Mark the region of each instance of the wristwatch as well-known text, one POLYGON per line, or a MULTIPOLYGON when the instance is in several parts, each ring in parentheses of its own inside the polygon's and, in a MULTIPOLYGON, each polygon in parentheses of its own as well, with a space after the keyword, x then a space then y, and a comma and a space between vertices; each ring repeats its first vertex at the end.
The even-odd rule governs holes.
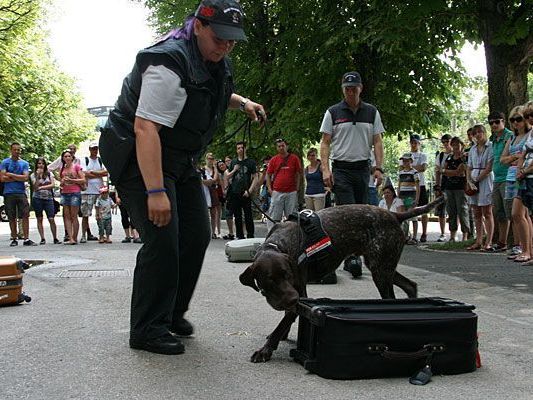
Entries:
POLYGON ((246 105, 250 100, 247 98, 243 98, 240 103, 239 107, 240 111, 241 111, 245 112, 244 111, 246 105))

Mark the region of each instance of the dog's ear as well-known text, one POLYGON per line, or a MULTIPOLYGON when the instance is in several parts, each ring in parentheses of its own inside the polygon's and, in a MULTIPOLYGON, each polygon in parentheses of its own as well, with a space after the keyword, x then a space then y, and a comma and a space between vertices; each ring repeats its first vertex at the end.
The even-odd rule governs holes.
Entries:
POLYGON ((259 291, 259 290, 255 282, 254 275, 254 271, 253 264, 252 264, 239 276, 239 280, 243 285, 252 287, 254 290, 259 291))

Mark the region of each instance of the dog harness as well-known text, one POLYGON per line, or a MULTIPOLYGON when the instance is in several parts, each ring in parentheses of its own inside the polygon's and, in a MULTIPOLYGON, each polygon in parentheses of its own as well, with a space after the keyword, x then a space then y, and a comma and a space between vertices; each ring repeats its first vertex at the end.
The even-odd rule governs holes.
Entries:
POLYGON ((332 247, 331 239, 324 230, 319 216, 314 211, 307 209, 298 212, 292 213, 287 220, 297 222, 303 232, 303 250, 298 259, 298 266, 305 262, 317 262, 325 259, 331 252, 333 248, 332 247))

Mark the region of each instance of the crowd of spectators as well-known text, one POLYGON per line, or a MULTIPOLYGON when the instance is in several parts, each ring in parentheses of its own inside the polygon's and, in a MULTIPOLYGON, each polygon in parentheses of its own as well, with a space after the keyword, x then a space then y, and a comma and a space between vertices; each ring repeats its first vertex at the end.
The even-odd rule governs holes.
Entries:
POLYGON ((112 215, 117 206, 120 208, 122 223, 125 233, 124 243, 143 243, 133 225, 126 210, 121 204, 120 198, 108 180, 108 174, 98 154, 98 143, 94 142, 89 145, 90 155, 81 159, 76 156, 77 147, 72 143, 55 160, 49 163, 44 157, 38 157, 35 161, 33 169, 22 157, 22 146, 14 141, 10 146, 10 157, 3 159, 0 168, 1 194, 4 198, 4 203, 10 226, 10 246, 17 246, 20 238, 24 246, 34 246, 38 244, 29 238, 29 220, 30 208, 35 212, 40 245, 46 245, 46 238, 43 220, 45 213, 49 224, 53 244, 61 244, 74 245, 94 240, 100 243, 112 243, 112 215), (59 239, 55 218, 61 209, 65 230, 63 240, 59 239), (92 234, 89 221, 94 214, 98 229, 98 236, 92 234), (59 202, 55 199, 59 191, 59 202))

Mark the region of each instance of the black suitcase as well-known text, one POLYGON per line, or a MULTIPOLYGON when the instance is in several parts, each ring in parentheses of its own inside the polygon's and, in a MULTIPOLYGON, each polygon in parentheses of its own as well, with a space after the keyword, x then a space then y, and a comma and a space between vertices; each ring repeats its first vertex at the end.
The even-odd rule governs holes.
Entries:
POLYGON ((435 297, 429 298, 385 300, 361 300, 301 299, 297 308, 299 318, 297 348, 290 351, 290 355, 306 369, 324 378, 337 379, 360 379, 399 376, 411 376, 428 364, 434 374, 459 374, 476 370, 477 340, 477 315, 473 312, 474 306, 449 299, 435 297))

